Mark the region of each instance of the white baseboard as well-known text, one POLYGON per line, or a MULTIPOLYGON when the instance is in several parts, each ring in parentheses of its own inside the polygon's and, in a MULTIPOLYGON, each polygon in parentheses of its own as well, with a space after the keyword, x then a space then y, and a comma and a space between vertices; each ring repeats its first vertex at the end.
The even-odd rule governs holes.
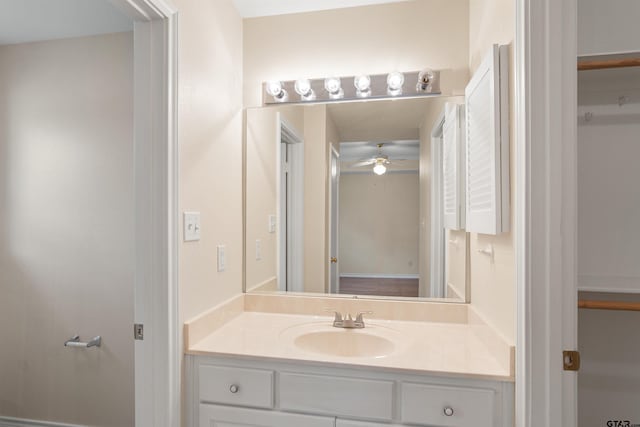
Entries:
POLYGON ((61 423, 35 420, 0 416, 0 427, 88 427, 83 425, 61 423))
POLYGON ((341 278, 369 278, 392 279, 419 279, 419 274, 376 274, 354 273, 340 273, 341 278))

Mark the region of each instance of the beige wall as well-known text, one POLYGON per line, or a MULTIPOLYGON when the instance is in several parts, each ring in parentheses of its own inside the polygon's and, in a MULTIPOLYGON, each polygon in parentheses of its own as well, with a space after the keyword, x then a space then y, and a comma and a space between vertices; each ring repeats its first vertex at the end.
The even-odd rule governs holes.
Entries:
POLYGON ((340 180, 340 274, 355 274, 374 275, 379 274, 418 275, 418 251, 419 183, 418 172, 389 173, 379 176, 369 173, 342 174, 340 180))
POLYGON ((243 239, 242 232, 242 21, 230 0, 173 0, 180 12, 179 41, 179 112, 178 120, 180 169, 179 176, 179 211, 201 211, 202 239, 196 242, 181 242, 179 249, 180 318, 184 321, 241 292, 243 239), (217 273, 216 256, 217 245, 226 245, 226 271, 217 273))
POLYGON ((261 291, 276 290, 277 286, 279 225, 273 234, 268 231, 269 215, 277 215, 278 211, 278 161, 280 140, 277 139, 279 126, 278 117, 292 127, 298 135, 303 135, 304 127, 304 106, 283 106, 276 108, 251 108, 246 110, 246 128, 244 137, 246 144, 246 226, 245 233, 247 253, 245 270, 247 290, 257 290, 256 285, 261 291), (256 259, 256 239, 261 239, 261 260, 256 259))
POLYGON ((0 415, 96 426, 130 426, 134 423, 133 346, 132 342, 134 257, 133 222, 133 41, 131 32, 116 34, 0 47, 0 290, 0 415), (64 347, 63 343, 76 333, 84 340, 99 334, 103 339, 102 348, 85 350, 64 347))
MULTIPOLYGON (((494 236, 470 233, 470 257, 471 303, 485 320, 503 334, 505 338, 511 342, 515 342, 516 305, 515 296, 516 287, 515 272, 515 252, 514 247, 515 233, 509 232, 494 236), (494 259, 478 253, 478 249, 483 249, 490 243, 494 247, 494 259)), ((515 223, 515 166, 514 145, 515 141, 514 124, 514 86, 515 64, 513 52, 513 44, 515 36, 515 15, 514 2, 510 0, 475 0, 470 2, 469 22, 470 26, 470 51, 469 60, 471 72, 475 70, 494 43, 511 44, 510 55, 510 131, 511 157, 510 166, 511 190, 511 224, 515 223)))
POLYGON ((327 244, 327 167, 328 159, 327 126, 326 122, 327 118, 326 105, 315 105, 305 107, 304 112, 304 249, 304 289, 308 292, 325 292, 327 281, 327 244))
MULTIPOLYGON (((419 153, 420 169, 419 182, 420 188, 419 192, 420 196, 419 222, 420 230, 419 246, 420 268, 420 295, 424 297, 430 297, 431 251, 431 177, 432 173, 431 156, 431 134, 442 111, 446 102, 464 103, 464 97, 433 98, 432 102, 427 110, 419 130, 420 138, 420 149, 419 153)), ((446 258, 448 286, 459 296, 465 297, 467 272, 466 239, 466 231, 449 231, 449 235, 445 236, 445 243, 449 246, 446 258), (458 245, 449 245, 449 240, 457 238, 458 245)))
POLYGON ((268 109, 247 109, 246 114, 246 195, 246 247, 246 286, 248 290, 275 278, 277 271, 277 233, 270 233, 268 229, 269 215, 276 215, 277 209, 277 158, 280 142, 277 137, 278 133, 277 112, 273 107, 268 109), (261 260, 256 259, 256 239, 261 241, 261 260))
POLYGON ((303 77, 314 78, 332 75, 347 76, 362 73, 387 73, 392 70, 411 71, 429 67, 442 70, 442 93, 463 93, 468 77, 469 34, 468 29, 469 0, 415 0, 408 2, 307 13, 248 19, 244 23, 244 103, 246 107, 261 105, 261 83, 270 79, 291 80, 303 77))
MULTIPOLYGON (((180 231, 179 256, 179 312, 181 324, 223 301, 242 292, 243 221, 242 216, 242 136, 243 128, 242 95, 242 20, 230 0, 172 0, 179 11, 180 21, 178 38, 179 68, 178 142, 179 146, 179 211, 201 211, 201 241, 183 243, 180 231), (226 270, 218 273, 216 260, 217 244, 226 246, 226 270)), ((185 413, 183 392, 183 418, 185 413)))

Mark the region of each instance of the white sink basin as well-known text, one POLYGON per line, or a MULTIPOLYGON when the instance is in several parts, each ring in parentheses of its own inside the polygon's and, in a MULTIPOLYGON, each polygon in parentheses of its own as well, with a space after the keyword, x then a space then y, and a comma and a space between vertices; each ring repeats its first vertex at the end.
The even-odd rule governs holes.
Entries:
POLYGON ((335 329, 310 332, 299 335, 294 340, 294 344, 299 348, 305 351, 333 356, 348 357, 382 357, 390 354, 394 352, 395 346, 393 342, 381 336, 370 334, 362 330, 350 329, 335 329))

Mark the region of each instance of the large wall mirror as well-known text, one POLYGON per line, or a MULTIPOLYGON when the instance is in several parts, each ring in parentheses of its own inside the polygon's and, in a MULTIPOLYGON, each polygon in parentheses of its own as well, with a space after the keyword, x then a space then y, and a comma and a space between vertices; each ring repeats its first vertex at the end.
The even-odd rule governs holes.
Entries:
POLYGON ((445 109, 465 103, 463 97, 432 96, 419 98, 376 100, 251 108, 246 110, 245 157, 245 292, 297 292, 365 297, 430 298, 461 302, 469 300, 467 265, 469 251, 465 230, 456 231, 444 226, 447 198, 445 194, 447 161, 452 159, 442 132, 445 109))

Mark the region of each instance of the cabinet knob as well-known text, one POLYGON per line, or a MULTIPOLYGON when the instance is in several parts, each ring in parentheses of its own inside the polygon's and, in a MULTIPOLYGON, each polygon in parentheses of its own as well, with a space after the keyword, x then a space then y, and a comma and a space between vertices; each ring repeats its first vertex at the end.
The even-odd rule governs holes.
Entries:
POLYGON ((449 407, 445 407, 443 411, 444 415, 449 417, 453 415, 454 413, 454 412, 453 408, 449 407))
POLYGON ((239 386, 235 384, 233 384, 232 386, 231 384, 229 391, 230 389, 230 392, 235 394, 236 393, 239 391, 239 386))

